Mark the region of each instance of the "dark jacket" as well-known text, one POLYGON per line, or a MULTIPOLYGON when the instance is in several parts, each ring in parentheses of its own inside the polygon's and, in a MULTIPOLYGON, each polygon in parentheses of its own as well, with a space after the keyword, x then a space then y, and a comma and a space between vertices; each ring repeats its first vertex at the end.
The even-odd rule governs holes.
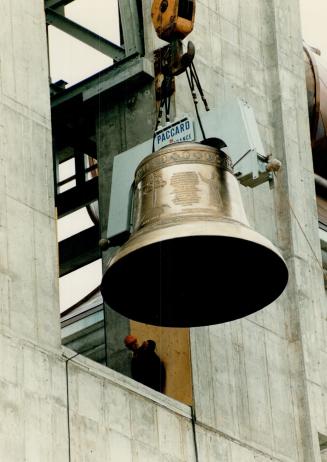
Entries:
POLYGON ((149 340, 141 345, 134 353, 132 360, 131 366, 132 378, 157 391, 163 392, 164 390, 166 377, 165 368, 158 355, 154 352, 156 345, 153 340, 149 340))

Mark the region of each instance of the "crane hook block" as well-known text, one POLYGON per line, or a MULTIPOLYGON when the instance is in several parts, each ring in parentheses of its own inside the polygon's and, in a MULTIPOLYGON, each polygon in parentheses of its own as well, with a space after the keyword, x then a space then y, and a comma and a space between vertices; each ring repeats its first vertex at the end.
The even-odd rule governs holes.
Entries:
POLYGON ((152 21, 158 37, 168 42, 180 39, 183 39, 193 30, 195 13, 195 0, 153 0, 151 15, 152 17, 152 21))

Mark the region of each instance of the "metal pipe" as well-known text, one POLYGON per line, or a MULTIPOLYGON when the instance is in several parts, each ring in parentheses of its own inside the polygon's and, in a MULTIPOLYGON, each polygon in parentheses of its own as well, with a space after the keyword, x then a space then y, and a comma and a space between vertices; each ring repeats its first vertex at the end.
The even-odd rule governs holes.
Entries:
POLYGON ((315 174, 315 181, 316 185, 324 189, 327 194, 327 180, 319 175, 317 174, 315 174))

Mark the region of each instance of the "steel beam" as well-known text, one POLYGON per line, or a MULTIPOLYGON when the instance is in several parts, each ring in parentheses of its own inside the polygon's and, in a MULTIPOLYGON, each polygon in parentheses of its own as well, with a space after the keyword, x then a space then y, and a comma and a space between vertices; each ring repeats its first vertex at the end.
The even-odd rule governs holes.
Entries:
POLYGON ((100 52, 110 57, 115 60, 119 60, 125 58, 125 50, 121 47, 115 44, 73 21, 50 9, 46 9, 46 20, 48 25, 52 25, 57 28, 70 35, 100 52))
POLYGON ((84 102, 98 96, 105 91, 111 91, 117 95, 121 88, 127 88, 132 84, 135 89, 138 84, 140 86, 154 79, 154 73, 153 64, 145 58, 136 57, 130 56, 124 60, 82 81, 60 93, 52 96, 51 101, 52 109, 75 98, 81 98, 84 102))
POLYGON ((45 9, 49 9, 50 8, 54 9, 65 6, 68 4, 73 2, 75 0, 45 0, 45 9))
POLYGON ((98 198, 98 177, 95 177, 81 185, 77 186, 57 195, 56 198, 56 202, 58 217, 62 217, 87 205, 94 201, 98 198))
POLYGON ((120 16, 123 35, 124 46, 127 57, 128 56, 136 53, 143 54, 144 50, 143 43, 140 16, 140 12, 138 9, 137 0, 118 0, 119 10, 120 16))
POLYGON ((78 269, 100 258, 101 258, 101 252, 98 244, 99 240, 99 230, 98 226, 94 226, 77 234, 59 242, 59 259, 60 277, 78 269))

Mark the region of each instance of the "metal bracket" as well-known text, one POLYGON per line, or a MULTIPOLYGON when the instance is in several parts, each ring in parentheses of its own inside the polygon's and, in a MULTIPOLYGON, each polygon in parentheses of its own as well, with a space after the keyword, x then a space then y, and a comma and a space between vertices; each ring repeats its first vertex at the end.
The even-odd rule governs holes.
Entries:
POLYGON ((183 48, 183 44, 181 40, 177 40, 172 42, 171 42, 165 50, 161 59, 161 65, 163 74, 170 77, 178 76, 179 75, 186 71, 193 61, 195 54, 195 48, 193 42, 189 41, 187 45, 187 50, 184 54, 183 48))
MULTIPOLYGON (((234 168, 234 174, 242 185, 251 187, 255 187, 267 181, 271 181, 271 175, 266 169, 268 160, 268 156, 265 152, 260 136, 258 127, 252 107, 243 99, 235 98, 226 102, 218 109, 214 109, 201 114, 202 126, 203 124, 206 139, 215 138, 220 138, 227 144, 227 153, 231 157, 234 168)), ((195 128, 197 141, 203 139, 199 126, 196 122, 195 128)))

